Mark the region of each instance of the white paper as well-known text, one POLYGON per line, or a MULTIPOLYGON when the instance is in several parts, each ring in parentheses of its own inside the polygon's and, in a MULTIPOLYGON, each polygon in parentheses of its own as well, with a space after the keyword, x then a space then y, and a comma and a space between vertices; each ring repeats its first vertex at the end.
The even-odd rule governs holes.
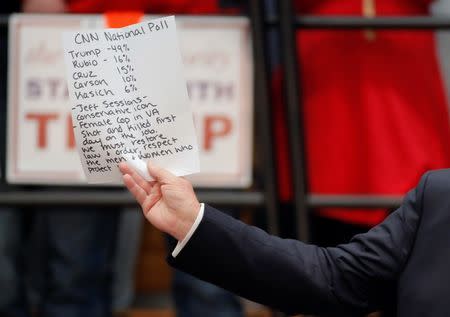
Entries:
POLYGON ((63 36, 64 51, 70 99, 72 104, 72 117, 76 141, 83 168, 89 183, 121 182, 121 175, 117 167, 120 161, 129 161, 146 180, 151 180, 146 168, 145 162, 150 160, 179 176, 199 172, 199 156, 192 115, 189 103, 177 38, 175 18, 170 16, 117 29, 80 30, 76 32, 65 32, 63 36))

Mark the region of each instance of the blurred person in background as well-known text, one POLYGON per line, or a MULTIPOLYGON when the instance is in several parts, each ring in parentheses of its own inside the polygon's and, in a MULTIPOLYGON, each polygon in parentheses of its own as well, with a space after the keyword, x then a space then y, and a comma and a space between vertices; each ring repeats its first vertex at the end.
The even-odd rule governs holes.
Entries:
MULTIPOLYGON (((439 65, 436 56, 436 45, 433 31, 411 30, 363 30, 303 30, 296 33, 301 99, 305 137, 306 170, 308 191, 317 194, 356 194, 401 195, 414 185, 426 170, 450 167, 450 148, 448 144, 450 129, 447 103, 439 65)), ((432 1, 376 0, 299 0, 294 2, 295 12, 300 15, 339 16, 428 16, 432 1)), ((383 220, 387 214, 387 209, 354 209, 328 208, 314 210, 311 216, 312 232, 312 241, 322 246, 332 246, 349 240, 353 235, 366 231, 383 220)), ((278 69, 275 73, 274 113, 280 195, 283 202, 290 203, 293 196, 290 166, 294 162, 290 162, 284 111, 281 92, 281 73, 278 69)))
MULTIPOLYGON (((111 296, 112 264, 117 222, 115 211, 92 208, 62 206, 49 208, 34 208, 25 212, 17 208, 0 208, 0 316, 13 317, 26 317, 31 315, 31 304, 28 291, 31 277, 38 271, 39 280, 37 292, 39 301, 34 309, 41 315, 47 317, 77 317, 81 316, 92 317, 105 317, 111 315, 111 296), (29 241, 31 234, 34 241, 29 241)), ((22 3, 23 12, 60 13, 64 8, 58 1, 41 0, 22 3)), ((1 58, 2 84, 1 106, 2 132, 4 131, 6 114, 5 108, 6 60, 7 43, 6 34, 2 34, 1 58)), ((20 8, 20 3, 16 3, 15 11, 20 8)), ((2 146, 2 157, 4 157, 4 146, 2 146)), ((2 142, 6 138, 2 134, 2 142)), ((7 4, 12 7, 13 2, 7 4)))
MULTIPOLYGON (((139 12, 151 14, 191 14, 195 15, 212 14, 229 14, 239 12, 237 4, 240 1, 224 0, 208 0, 202 1, 180 0, 132 0, 128 1, 118 0, 24 0, 23 7, 25 12, 58 13, 99 13, 124 11, 129 12, 139 12)), ((219 317, 243 317, 243 312, 240 300, 229 292, 179 271, 175 271, 172 283, 172 293, 176 308, 177 316, 184 317, 214 316, 219 317)), ((122 212, 119 229, 118 250, 122 255, 116 258, 113 291, 113 306, 115 310, 120 311, 126 310, 132 302, 134 289, 134 267, 138 246, 137 240, 139 237, 142 219, 138 212, 122 212)), ((105 218, 109 215, 105 213, 105 218)))

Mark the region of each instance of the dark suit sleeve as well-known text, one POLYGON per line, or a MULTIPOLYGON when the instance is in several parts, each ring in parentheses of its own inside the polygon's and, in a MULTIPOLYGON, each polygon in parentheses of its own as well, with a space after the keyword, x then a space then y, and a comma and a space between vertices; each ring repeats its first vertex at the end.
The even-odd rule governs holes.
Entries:
POLYGON ((322 248, 297 241, 271 236, 256 227, 249 226, 230 217, 206 205, 203 219, 189 242, 176 258, 168 257, 168 262, 176 268, 231 291, 239 295, 288 313, 336 314, 338 312, 353 314, 365 313, 382 307, 388 295, 392 294, 397 279, 404 266, 414 242, 415 235, 419 224, 422 207, 422 198, 426 181, 426 175, 417 188, 408 193, 401 207, 389 216, 385 221, 368 232, 354 237, 349 243, 331 248, 322 248))

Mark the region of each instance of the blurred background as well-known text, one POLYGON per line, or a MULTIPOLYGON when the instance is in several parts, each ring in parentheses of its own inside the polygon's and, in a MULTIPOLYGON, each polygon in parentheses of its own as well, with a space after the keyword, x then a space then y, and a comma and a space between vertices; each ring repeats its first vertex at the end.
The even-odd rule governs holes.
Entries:
MULTIPOLYGON (((121 187, 87 186, 79 160, 73 135, 62 51, 61 32, 81 28, 121 27, 160 15, 176 15, 181 51, 200 149, 202 173, 191 177, 200 200, 222 208, 235 217, 285 238, 296 238, 326 247, 341 243, 379 223, 400 204, 403 196, 428 169, 450 168, 450 122, 448 98, 450 87, 450 0, 202 0, 25 0, 0 2, 0 316, 74 316, 92 317, 115 316, 152 317, 161 316, 198 317, 284 316, 279 313, 237 297, 221 289, 169 268, 166 263, 168 238, 146 224, 131 196, 121 187)), ((389 316, 388 312, 378 312, 378 316, 389 316)))

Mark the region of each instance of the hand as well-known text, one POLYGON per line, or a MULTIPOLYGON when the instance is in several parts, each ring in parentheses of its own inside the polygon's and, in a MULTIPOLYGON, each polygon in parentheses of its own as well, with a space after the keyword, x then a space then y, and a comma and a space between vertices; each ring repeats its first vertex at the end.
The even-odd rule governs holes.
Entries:
POLYGON ((123 175, 123 179, 126 186, 141 206, 144 214, 147 220, 158 229, 171 235, 179 241, 182 241, 192 226, 200 210, 200 204, 189 181, 176 176, 164 169, 156 166, 149 161, 147 166, 149 173, 156 181, 148 182, 142 178, 139 174, 124 162, 118 166, 123 175))

